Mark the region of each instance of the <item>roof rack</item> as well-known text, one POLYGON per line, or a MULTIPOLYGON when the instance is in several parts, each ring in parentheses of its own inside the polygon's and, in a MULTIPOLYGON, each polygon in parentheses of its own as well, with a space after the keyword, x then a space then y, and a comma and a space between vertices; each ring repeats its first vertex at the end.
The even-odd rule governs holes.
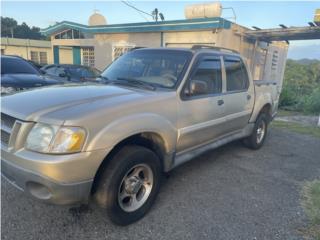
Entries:
POLYGON ((220 47, 205 45, 193 45, 191 49, 193 50, 206 49, 211 49, 221 51, 229 52, 239 54, 239 52, 231 49, 220 47))

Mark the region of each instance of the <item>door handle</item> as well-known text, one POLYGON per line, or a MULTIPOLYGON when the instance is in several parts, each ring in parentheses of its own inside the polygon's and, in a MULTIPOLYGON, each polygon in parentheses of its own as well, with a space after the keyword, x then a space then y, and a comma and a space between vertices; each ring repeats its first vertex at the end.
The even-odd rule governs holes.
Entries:
POLYGON ((250 100, 251 99, 251 95, 249 93, 247 96, 247 100, 250 100))
POLYGON ((217 104, 220 106, 224 104, 224 100, 221 99, 217 101, 217 104))

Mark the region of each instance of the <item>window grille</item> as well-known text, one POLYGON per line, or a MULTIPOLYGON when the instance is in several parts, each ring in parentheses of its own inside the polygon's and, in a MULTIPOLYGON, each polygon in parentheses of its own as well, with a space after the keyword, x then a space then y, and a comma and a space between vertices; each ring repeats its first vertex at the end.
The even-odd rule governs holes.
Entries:
POLYGON ((82 49, 82 64, 86 66, 94 67, 95 66, 95 62, 94 49, 93 47, 85 47, 83 48, 82 49))
POLYGON ((115 60, 119 57, 128 52, 136 46, 130 45, 126 45, 124 46, 113 46, 113 53, 112 58, 113 62, 115 60))

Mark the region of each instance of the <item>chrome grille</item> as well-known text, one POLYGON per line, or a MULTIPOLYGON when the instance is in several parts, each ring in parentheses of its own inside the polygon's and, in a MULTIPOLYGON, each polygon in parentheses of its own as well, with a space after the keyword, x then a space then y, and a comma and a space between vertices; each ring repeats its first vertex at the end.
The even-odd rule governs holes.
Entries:
POLYGON ((3 113, 1 113, 1 143, 7 145, 9 144, 10 136, 16 120, 17 119, 13 117, 3 113))
POLYGON ((1 142, 7 145, 9 144, 10 134, 2 130, 1 131, 1 142))
POLYGON ((3 113, 1 113, 1 124, 6 126, 7 128, 12 129, 16 120, 16 118, 15 118, 3 113))

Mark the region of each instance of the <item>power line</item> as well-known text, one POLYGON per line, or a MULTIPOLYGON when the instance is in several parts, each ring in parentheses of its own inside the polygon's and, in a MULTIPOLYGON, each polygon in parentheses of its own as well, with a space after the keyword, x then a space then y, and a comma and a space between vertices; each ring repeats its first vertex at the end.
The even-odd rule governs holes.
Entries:
MULTIPOLYGON (((144 19, 148 22, 149 22, 149 19, 142 14, 144 13, 142 13, 139 11, 138 10, 138 14, 144 19)), ((128 3, 132 5, 133 5, 131 2, 127 1, 127 3, 128 3)))
POLYGON ((143 11, 144 10, 141 10, 132 5, 125 1, 121 1, 121 2, 130 7, 141 13, 145 14, 149 16, 153 17, 153 15, 143 11))

